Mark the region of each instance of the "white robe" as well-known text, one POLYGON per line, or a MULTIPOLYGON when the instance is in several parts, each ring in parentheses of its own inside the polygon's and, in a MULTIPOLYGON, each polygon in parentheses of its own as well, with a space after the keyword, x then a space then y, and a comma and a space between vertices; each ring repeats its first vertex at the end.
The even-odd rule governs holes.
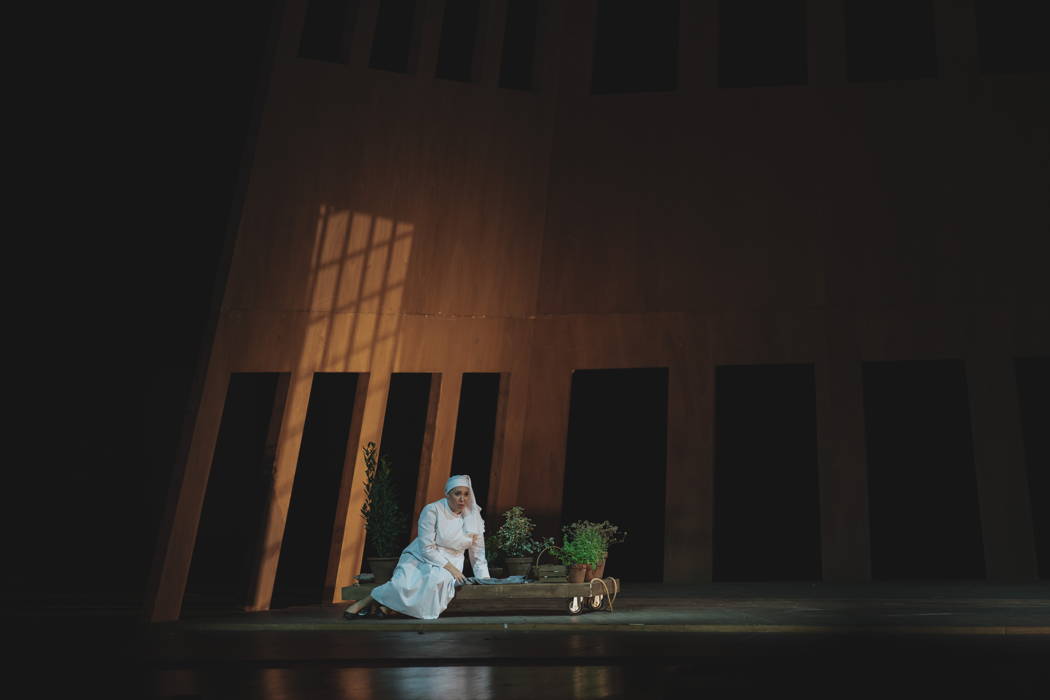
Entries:
POLYGON ((469 554, 475 577, 489 578, 484 546, 484 522, 475 511, 460 515, 453 512, 445 499, 425 505, 420 513, 417 536, 403 551, 388 583, 377 586, 371 593, 372 598, 382 605, 412 617, 423 619, 435 619, 445 610, 455 593, 455 578, 443 567, 449 562, 462 572, 465 552, 469 554))

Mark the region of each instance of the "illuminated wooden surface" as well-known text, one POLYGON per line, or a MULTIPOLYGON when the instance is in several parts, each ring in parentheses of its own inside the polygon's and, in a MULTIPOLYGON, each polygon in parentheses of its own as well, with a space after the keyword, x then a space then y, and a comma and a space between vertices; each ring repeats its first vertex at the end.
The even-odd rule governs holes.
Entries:
MULTIPOLYGON (((367 69, 367 42, 377 3, 365 0, 347 66, 295 58, 305 0, 291 0, 273 74, 197 419, 164 519, 146 611, 152 620, 178 617, 230 371, 292 372, 295 384, 281 436, 280 489, 291 487, 305 379, 322 370, 369 374, 357 444, 349 445, 328 580, 332 595, 361 569, 361 443, 380 440, 390 372, 500 372, 501 391, 487 516, 520 503, 547 529, 559 522, 571 375, 574 369, 668 367, 670 374, 664 576, 672 582, 710 581, 713 371, 718 364, 812 362, 816 368, 824 578, 834 581, 870 578, 860 362, 878 360, 964 358, 968 375, 989 575, 1026 578, 1031 570, 1017 416, 1007 375, 1010 357, 1050 354, 1047 212, 1047 113, 1029 95, 1050 90, 1047 76, 976 77, 967 9, 939 10, 941 59, 954 78, 895 85, 837 84, 840 37, 820 33, 836 24, 827 11, 810 18, 814 85, 766 89, 719 90, 708 67, 682 69, 683 88, 675 94, 589 95, 593 2, 542 3, 535 92, 494 89, 493 37, 485 36, 481 84, 467 84, 367 69)), ((442 392, 420 497, 431 498, 449 469, 455 422, 450 393, 442 392)), ((286 494, 276 491, 255 604, 264 607, 272 587, 286 494)), ((684 13, 684 26, 706 26, 717 8, 704 1, 684 13)), ((712 56, 712 46, 689 45, 682 56, 712 56)), ((433 64, 433 41, 419 62, 433 64)), ((424 34, 439 32, 431 12, 424 34)))

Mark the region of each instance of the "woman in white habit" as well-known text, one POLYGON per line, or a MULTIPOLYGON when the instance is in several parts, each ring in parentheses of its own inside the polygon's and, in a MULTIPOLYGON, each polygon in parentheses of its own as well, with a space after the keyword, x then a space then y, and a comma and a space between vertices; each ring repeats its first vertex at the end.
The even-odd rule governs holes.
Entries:
POLYGON ((454 475, 445 484, 446 497, 423 506, 419 517, 417 537, 403 550, 390 581, 376 587, 369 596, 349 606, 343 616, 348 619, 366 617, 374 604, 420 619, 435 619, 444 611, 455 594, 455 585, 466 581, 462 572, 465 552, 469 555, 474 574, 478 578, 489 578, 484 545, 484 522, 481 516, 481 508, 475 500, 470 477, 466 475, 454 475))

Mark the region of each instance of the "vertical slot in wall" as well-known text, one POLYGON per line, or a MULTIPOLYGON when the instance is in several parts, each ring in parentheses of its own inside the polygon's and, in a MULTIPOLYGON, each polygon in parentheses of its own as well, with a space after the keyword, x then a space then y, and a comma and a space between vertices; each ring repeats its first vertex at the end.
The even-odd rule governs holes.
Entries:
POLYGON ((338 63, 346 63, 349 57, 350 42, 358 17, 360 0, 309 0, 305 14, 299 49, 299 57, 338 63))
POLYGON ((1050 357, 1029 357, 1015 359, 1015 368, 1029 493, 1033 523, 1039 578, 1050 579, 1050 429, 1050 357))
POLYGON ((814 366, 810 364, 720 366, 716 368, 713 557, 713 578, 717 581, 758 581, 821 580, 820 514, 814 366))
POLYGON ((416 0, 379 0, 379 7, 373 35, 369 65, 372 68, 410 74, 415 72, 415 55, 418 45, 422 13, 418 11, 416 0))
POLYGON ((355 373, 315 373, 313 380, 275 581, 271 606, 275 608, 293 605, 310 605, 322 603, 330 549, 334 533, 342 531, 342 523, 336 524, 335 519, 359 375, 355 373))
POLYGON ((629 0, 599 0, 596 11, 592 68, 591 93, 602 94, 673 91, 677 88, 678 70, 679 0, 650 0, 640 3, 629 0))
POLYGON ((539 0, 508 0, 507 14, 504 32, 499 81, 499 87, 520 90, 531 90, 534 85, 534 72, 536 63, 539 14, 539 0))
POLYGON ((863 378, 873 577, 878 580, 899 579, 982 579, 985 575, 984 558, 967 387, 962 361, 953 360, 863 362, 863 378))
MULTIPOLYGON (((633 368, 629 369, 575 370, 572 380, 562 511, 563 526, 577 520, 610 521, 628 532, 627 540, 612 547, 604 574, 628 581, 662 582, 663 568, 667 436, 668 368, 633 368)), ((539 533, 555 535, 560 544, 561 533, 539 533)))
POLYGON ((183 602, 183 611, 199 608, 239 608, 251 603, 253 582, 270 494, 277 436, 287 388, 287 376, 276 373, 233 373, 230 377, 183 602))
MULTIPOLYGON (((477 500, 485 509, 489 502, 489 490, 500 386, 500 373, 464 373, 462 383, 452 459, 451 474, 470 474, 477 500)), ((489 511, 483 511, 486 516, 495 515, 489 511)))
MULTIPOLYGON (((434 375, 430 373, 393 373, 391 380, 379 451, 380 456, 386 455, 390 460, 397 501, 407 528, 398 549, 407 545, 411 526, 418 517, 415 504, 419 471, 427 424, 429 400, 434 375)), ((375 554, 366 546, 365 557, 375 554)))
POLYGON ((478 40, 481 11, 480 0, 451 0, 446 2, 442 22, 435 77, 443 79, 465 82, 473 82, 475 69, 474 62, 476 47, 478 40))
POLYGON ((807 9, 805 0, 720 0, 717 11, 719 24, 718 57, 719 87, 751 87, 805 84, 808 80, 807 9))

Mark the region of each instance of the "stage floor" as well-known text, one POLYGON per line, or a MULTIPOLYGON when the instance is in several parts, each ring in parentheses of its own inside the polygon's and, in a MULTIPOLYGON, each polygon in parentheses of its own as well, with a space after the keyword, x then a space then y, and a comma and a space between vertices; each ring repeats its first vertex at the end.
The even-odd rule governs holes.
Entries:
POLYGON ((534 602, 531 610, 479 610, 480 602, 431 622, 406 619, 343 621, 342 606, 309 606, 259 613, 216 610, 190 610, 181 622, 150 625, 95 614, 37 618, 38 631, 66 647, 76 642, 85 675, 111 692, 133 680, 142 698, 450 698, 526 698, 685 697, 714 690, 744 698, 799 691, 811 697, 939 697, 978 694, 988 697, 1044 697, 1050 674, 1050 586, 972 584, 721 584, 693 587, 625 583, 613 611, 567 616, 559 604, 534 602))

